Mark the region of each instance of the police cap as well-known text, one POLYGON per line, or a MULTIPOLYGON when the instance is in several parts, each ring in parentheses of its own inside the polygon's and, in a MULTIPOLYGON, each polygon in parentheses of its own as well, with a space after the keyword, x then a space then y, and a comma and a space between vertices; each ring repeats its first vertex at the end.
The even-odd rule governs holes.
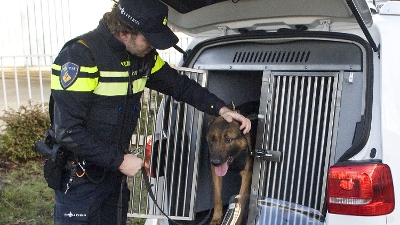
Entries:
POLYGON ((163 3, 158 0, 119 0, 117 8, 120 13, 121 18, 131 26, 139 30, 150 44, 157 49, 166 49, 178 43, 178 38, 171 30, 167 25, 168 11, 168 7, 163 3))

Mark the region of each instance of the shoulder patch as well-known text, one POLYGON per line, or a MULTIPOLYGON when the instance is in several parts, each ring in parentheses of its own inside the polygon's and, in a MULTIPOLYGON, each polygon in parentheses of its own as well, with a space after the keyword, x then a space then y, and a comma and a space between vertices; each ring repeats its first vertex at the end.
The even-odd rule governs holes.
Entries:
POLYGON ((79 70, 79 65, 75 64, 71 62, 68 62, 63 65, 62 66, 61 71, 61 75, 60 79, 61 85, 63 88, 63 89, 67 89, 69 87, 76 81, 78 72, 79 70))

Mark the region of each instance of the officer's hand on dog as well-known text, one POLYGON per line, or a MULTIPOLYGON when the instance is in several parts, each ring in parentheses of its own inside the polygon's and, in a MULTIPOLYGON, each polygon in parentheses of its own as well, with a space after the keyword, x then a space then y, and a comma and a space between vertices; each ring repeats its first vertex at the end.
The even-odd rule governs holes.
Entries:
POLYGON ((251 121, 247 118, 240 114, 234 111, 233 111, 226 107, 222 107, 219 112, 219 113, 226 121, 230 123, 233 119, 241 123, 240 130, 243 130, 244 135, 245 134, 249 132, 251 128, 251 121))
POLYGON ((142 169, 141 168, 144 164, 142 159, 137 157, 136 155, 130 154, 125 154, 124 157, 124 159, 122 163, 119 168, 119 169, 121 172, 129 177, 131 177, 135 176, 138 171, 142 169))

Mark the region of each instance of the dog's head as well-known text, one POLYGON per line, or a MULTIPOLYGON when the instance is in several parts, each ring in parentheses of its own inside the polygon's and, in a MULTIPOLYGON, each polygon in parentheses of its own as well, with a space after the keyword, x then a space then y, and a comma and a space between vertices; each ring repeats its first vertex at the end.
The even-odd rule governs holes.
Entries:
POLYGON ((230 164, 239 156, 250 154, 251 148, 251 142, 249 133, 245 134, 240 129, 240 125, 237 121, 233 121, 229 123, 221 116, 219 116, 212 119, 209 123, 208 130, 206 137, 208 145, 210 158, 210 162, 215 169, 215 173, 219 176, 224 176, 228 169, 230 164))

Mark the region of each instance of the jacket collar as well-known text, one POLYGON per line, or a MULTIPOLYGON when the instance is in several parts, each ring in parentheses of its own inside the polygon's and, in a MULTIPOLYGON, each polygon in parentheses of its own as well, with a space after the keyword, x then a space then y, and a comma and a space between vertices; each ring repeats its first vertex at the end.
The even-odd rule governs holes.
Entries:
POLYGON ((109 45, 117 51, 126 51, 126 48, 124 44, 117 39, 115 37, 108 29, 105 24, 103 20, 104 19, 101 19, 97 28, 97 29, 101 35, 106 41, 109 45))

